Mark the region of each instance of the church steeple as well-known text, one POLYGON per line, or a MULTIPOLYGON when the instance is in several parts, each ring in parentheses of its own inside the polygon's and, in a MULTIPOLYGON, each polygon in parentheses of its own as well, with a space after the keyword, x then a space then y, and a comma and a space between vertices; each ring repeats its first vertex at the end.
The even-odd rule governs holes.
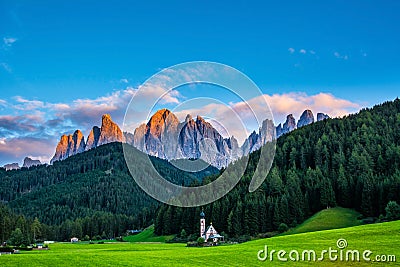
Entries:
POLYGON ((205 218, 205 214, 202 208, 202 211, 200 213, 200 218, 205 218))
POLYGON ((205 237, 205 232, 206 228, 205 221, 205 214, 202 208, 202 211, 200 213, 200 237, 205 237))

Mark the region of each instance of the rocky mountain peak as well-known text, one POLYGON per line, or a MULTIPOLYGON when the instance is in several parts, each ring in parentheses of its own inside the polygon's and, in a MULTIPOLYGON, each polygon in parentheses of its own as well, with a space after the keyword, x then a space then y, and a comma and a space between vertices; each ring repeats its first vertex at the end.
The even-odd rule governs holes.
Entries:
POLYGON ((51 161, 51 163, 58 160, 62 160, 72 155, 85 151, 85 139, 81 131, 80 130, 76 130, 73 134, 67 135, 62 135, 58 144, 56 148, 56 152, 51 161))
POLYGON ((188 122, 193 120, 192 116, 189 114, 188 113, 185 119, 185 123, 189 123, 188 122))
POLYGON ((293 115, 294 114, 290 114, 288 115, 287 116, 286 121, 283 125, 282 129, 282 133, 285 134, 294 130, 295 128, 296 130, 296 121, 293 115))
POLYGON ((27 167, 28 168, 32 166, 41 165, 41 164, 40 160, 34 160, 28 157, 26 157, 24 158, 23 167, 27 167))
POLYGON ((100 136, 98 142, 98 146, 109 143, 114 142, 123 142, 124 138, 123 139, 123 134, 121 130, 117 124, 113 122, 110 115, 106 114, 102 116, 102 123, 100 131, 100 136))
POLYGON ((331 118, 330 117, 329 115, 322 113, 317 113, 317 121, 321 121, 327 119, 331 118))
POLYGON ((197 120, 195 121, 201 123, 199 122, 204 123, 207 122, 199 115, 197 115, 196 119, 197 120))
POLYGON ((52 164, 55 161, 62 160, 68 157, 96 147, 100 145, 112 142, 124 142, 124 136, 121 130, 117 124, 113 122, 109 114, 104 114, 102 117, 102 123, 101 128, 94 126, 91 131, 85 144, 85 138, 80 130, 76 130, 73 134, 67 135, 62 135, 58 144, 56 148, 56 152, 51 161, 52 164))
POLYGON ((179 124, 179 120, 177 118, 172 112, 167 109, 163 109, 159 110, 152 116, 147 124, 149 128, 150 133, 158 138, 160 138, 164 133, 167 127, 173 125, 173 127, 175 127, 179 124))
POLYGON ((100 137, 101 130, 99 127, 95 126, 94 126, 91 131, 87 139, 86 146, 85 150, 89 150, 93 148, 98 146, 98 142, 100 137))
POLYGON ((314 122, 314 116, 311 110, 305 110, 302 114, 299 121, 298 120, 297 128, 301 128, 302 127, 310 124, 314 122))
POLYGON ((15 170, 20 168, 19 164, 17 163, 9 163, 11 164, 6 164, 3 166, 7 171, 10 170, 15 170))

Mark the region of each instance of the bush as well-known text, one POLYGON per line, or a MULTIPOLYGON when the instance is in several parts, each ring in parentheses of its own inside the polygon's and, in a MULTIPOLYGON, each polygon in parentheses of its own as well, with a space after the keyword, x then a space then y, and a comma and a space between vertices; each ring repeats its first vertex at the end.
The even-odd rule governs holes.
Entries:
POLYGON ((399 220, 400 218, 400 205, 396 203, 398 202, 393 201, 389 201, 385 209, 386 213, 386 219, 390 221, 397 220, 399 220))
POLYGON ((186 229, 182 229, 180 233, 180 238, 185 239, 187 238, 187 234, 185 230, 186 229))
POLYGON ((87 235, 86 234, 83 238, 83 241, 89 241, 90 239, 91 238, 87 235))
POLYGON ((197 240, 198 236, 197 234, 191 234, 190 236, 189 234, 188 241, 194 241, 195 242, 197 240))
POLYGON ((289 228, 285 223, 281 223, 278 228, 278 231, 281 233, 286 232, 289 228))
POLYGON ((14 246, 21 246, 24 242, 24 237, 22 232, 20 228, 16 228, 11 234, 8 243, 14 246))
POLYGON ((204 245, 205 241, 206 240, 202 237, 199 237, 197 240, 197 244, 201 246, 204 245))

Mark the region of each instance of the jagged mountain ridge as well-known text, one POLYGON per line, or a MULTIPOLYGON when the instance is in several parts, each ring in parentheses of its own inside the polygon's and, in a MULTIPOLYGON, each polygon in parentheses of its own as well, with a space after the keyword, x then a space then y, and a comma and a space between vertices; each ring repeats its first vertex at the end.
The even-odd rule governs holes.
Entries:
POLYGON ((28 168, 34 166, 40 165, 42 164, 40 160, 34 160, 29 157, 26 157, 24 158, 23 167, 27 167, 28 168))
POLYGON ((65 159, 73 155, 83 152, 101 145, 113 142, 124 142, 124 137, 122 132, 118 125, 112 121, 111 117, 108 113, 102 116, 102 123, 101 128, 94 126, 91 131, 86 141, 84 136, 80 130, 76 130, 73 135, 62 135, 56 149, 55 155, 53 157, 50 162, 51 164, 56 161, 65 159))
MULTIPOLYGON (((289 114, 284 124, 279 124, 276 128, 271 120, 264 120, 258 132, 253 131, 250 135, 240 147, 235 137, 224 138, 211 124, 198 115, 195 120, 189 113, 182 123, 172 112, 167 109, 160 109, 149 120, 146 124, 143 124, 136 128, 133 134, 129 133, 123 133, 117 124, 113 122, 110 115, 106 114, 102 116, 102 123, 101 127, 94 126, 85 143, 85 138, 80 130, 76 130, 73 135, 63 135, 58 143, 55 154, 50 163, 58 160, 62 160, 71 156, 91 149, 101 145, 113 142, 125 142, 150 155, 169 160, 180 159, 201 159, 210 164, 219 168, 225 167, 231 162, 258 149, 267 142, 279 137, 296 129, 310 124, 314 122, 314 116, 311 110, 305 110, 297 123, 293 115, 289 114)), ((326 114, 318 113, 317 118, 317 122, 330 117, 326 114)))

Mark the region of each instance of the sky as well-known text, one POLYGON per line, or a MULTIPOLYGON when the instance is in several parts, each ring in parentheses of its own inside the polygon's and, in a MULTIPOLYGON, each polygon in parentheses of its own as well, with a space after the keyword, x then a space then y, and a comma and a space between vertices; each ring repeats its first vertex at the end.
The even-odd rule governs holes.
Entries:
MULTIPOLYGON (((122 124, 127 104, 143 83, 158 71, 180 63, 194 61, 212 61, 228 65, 244 73, 262 90, 263 98, 267 99, 277 123, 282 122, 287 114, 292 113, 297 119, 305 108, 311 108, 314 113, 325 112, 332 116, 340 116, 399 97, 400 74, 400 1, 392 1, 170 1, 0 1, 0 166, 6 163, 21 162, 26 155, 48 162, 61 135, 71 133, 76 129, 81 129, 86 137, 93 125, 100 125, 101 115, 109 112, 117 123, 122 124)), ((179 104, 198 95, 203 87, 197 85, 194 90, 177 89, 164 105, 179 104)), ((184 111, 201 113, 202 109, 194 106, 184 111)), ((159 90, 149 88, 149 94, 160 94, 159 90)), ((223 111, 215 119, 223 119, 223 111)), ((232 106, 241 104, 235 101, 232 106)))

